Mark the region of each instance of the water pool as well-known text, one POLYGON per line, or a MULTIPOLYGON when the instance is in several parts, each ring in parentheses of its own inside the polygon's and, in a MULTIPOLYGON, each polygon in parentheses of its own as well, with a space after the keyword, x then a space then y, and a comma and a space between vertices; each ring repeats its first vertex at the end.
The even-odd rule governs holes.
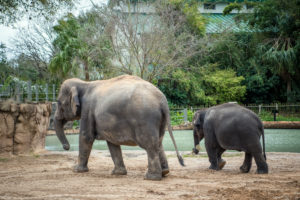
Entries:
MULTIPOLYGON (((296 152, 300 153, 300 129, 265 129, 265 134, 266 152, 296 152)), ((192 130, 186 130, 182 131, 173 131, 174 135, 179 151, 190 151, 193 147, 193 137, 192 130)), ((62 151, 63 149, 61 144, 56 136, 57 135, 46 136, 46 149, 56 151, 62 151)), ((165 151, 174 151, 174 147, 168 132, 166 132, 163 142, 163 144, 165 151)), ((73 151, 78 151, 78 139, 79 139, 78 135, 67 135, 71 147, 70 150, 73 151)), ((96 140, 93 145, 93 149, 102 150, 108 150, 107 145, 105 141, 96 140)), ((140 147, 122 146, 122 150, 142 150, 140 147)), ((201 141, 200 145, 201 147, 201 151, 205 151, 204 142, 205 141, 201 141)))

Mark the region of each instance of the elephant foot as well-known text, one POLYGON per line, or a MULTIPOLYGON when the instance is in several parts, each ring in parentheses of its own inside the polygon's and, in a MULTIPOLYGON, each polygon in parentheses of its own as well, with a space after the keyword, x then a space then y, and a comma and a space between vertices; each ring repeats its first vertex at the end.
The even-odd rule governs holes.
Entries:
POLYGON ((210 165, 209 169, 218 171, 219 170, 221 169, 219 167, 214 165, 210 165))
POLYGON ((114 168, 111 174, 114 175, 127 175, 127 171, 126 168, 114 168))
POLYGON ((259 174, 268 174, 268 168, 264 169, 257 169, 256 173, 259 174))
POLYGON ((245 165, 242 165, 240 168, 240 172, 243 173, 248 173, 250 171, 250 167, 245 165))
POLYGON ((74 166, 73 171, 74 172, 79 173, 88 172, 89 170, 87 166, 83 166, 78 165, 74 166))
POLYGON ((218 164, 220 170, 223 169, 224 165, 225 167, 226 161, 222 159, 221 159, 218 164))
POLYGON ((162 170, 162 175, 163 177, 167 175, 169 173, 169 169, 167 168, 162 170))
POLYGON ((268 167, 267 163, 263 162, 265 163, 259 163, 257 169, 256 173, 259 174, 268 174, 268 167))
POLYGON ((158 181, 162 179, 162 173, 156 174, 151 173, 147 172, 145 178, 143 179, 148 180, 153 180, 158 181))

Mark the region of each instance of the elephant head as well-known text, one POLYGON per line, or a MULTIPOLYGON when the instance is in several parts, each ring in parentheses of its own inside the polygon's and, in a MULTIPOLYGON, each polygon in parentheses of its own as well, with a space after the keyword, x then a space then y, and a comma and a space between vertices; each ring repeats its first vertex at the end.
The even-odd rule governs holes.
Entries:
POLYGON ((206 109, 205 109, 197 111, 194 115, 193 122, 193 127, 194 145, 193 152, 196 154, 198 154, 200 149, 200 141, 204 138, 203 125, 206 112, 206 109))
POLYGON ((68 141, 64 133, 64 129, 63 128, 64 124, 68 121, 72 121, 78 119, 80 119, 80 113, 81 109, 80 102, 81 89, 82 85, 86 82, 84 82, 78 79, 70 79, 66 81, 61 85, 60 91, 58 96, 57 107, 54 118, 54 125, 57 136, 62 144, 65 150, 69 150, 70 146, 68 141))

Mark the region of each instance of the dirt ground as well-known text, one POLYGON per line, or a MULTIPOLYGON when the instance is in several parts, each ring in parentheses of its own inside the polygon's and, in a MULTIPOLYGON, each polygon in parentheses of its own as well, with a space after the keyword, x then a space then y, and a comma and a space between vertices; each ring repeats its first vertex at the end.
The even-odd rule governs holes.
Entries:
POLYGON ((178 162, 174 152, 167 152, 170 169, 170 174, 161 181, 148 181, 143 179, 147 168, 147 158, 145 152, 141 151, 123 151, 124 160, 128 173, 126 176, 118 176, 109 174, 113 168, 113 164, 108 151, 93 151, 89 160, 89 167, 90 171, 86 173, 76 173, 72 172, 72 167, 76 162, 78 152, 44 152, 40 154, 35 154, 23 156, 0 155, 0 200, 11 200, 26 199, 30 200, 39 199, 79 200, 112 199, 214 199, 246 200, 255 199, 300 199, 300 153, 267 153, 267 161, 269 165, 269 174, 265 175, 261 175, 255 174, 256 166, 254 163, 250 173, 246 174, 240 174, 239 167, 243 161, 243 153, 226 153, 224 157, 227 163, 223 170, 219 171, 212 171, 207 169, 209 165, 207 156, 204 154, 193 156, 186 152, 184 156, 186 167, 181 167, 178 162))

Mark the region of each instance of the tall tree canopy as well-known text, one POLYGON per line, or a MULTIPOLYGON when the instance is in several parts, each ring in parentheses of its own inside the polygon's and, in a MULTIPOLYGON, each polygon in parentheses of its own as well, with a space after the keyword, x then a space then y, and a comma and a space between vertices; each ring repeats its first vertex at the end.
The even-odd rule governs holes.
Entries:
POLYGON ((77 18, 73 15, 69 14, 58 21, 58 25, 54 26, 54 30, 57 34, 57 36, 53 42, 56 52, 50 63, 50 69, 53 73, 57 73, 61 78, 65 78, 76 75, 79 69, 83 68, 86 80, 90 80, 90 72, 96 68, 103 69, 109 65, 110 53, 110 43, 104 32, 105 30, 105 21, 95 12, 91 12, 87 14, 83 14, 77 18))
POLYGON ((38 17, 42 16, 46 17, 53 16, 56 12, 59 9, 65 7, 72 7, 75 0, 1 0, 0 3, 0 24, 3 24, 10 25, 15 22, 21 19, 23 16, 28 15, 29 19, 38 17))

